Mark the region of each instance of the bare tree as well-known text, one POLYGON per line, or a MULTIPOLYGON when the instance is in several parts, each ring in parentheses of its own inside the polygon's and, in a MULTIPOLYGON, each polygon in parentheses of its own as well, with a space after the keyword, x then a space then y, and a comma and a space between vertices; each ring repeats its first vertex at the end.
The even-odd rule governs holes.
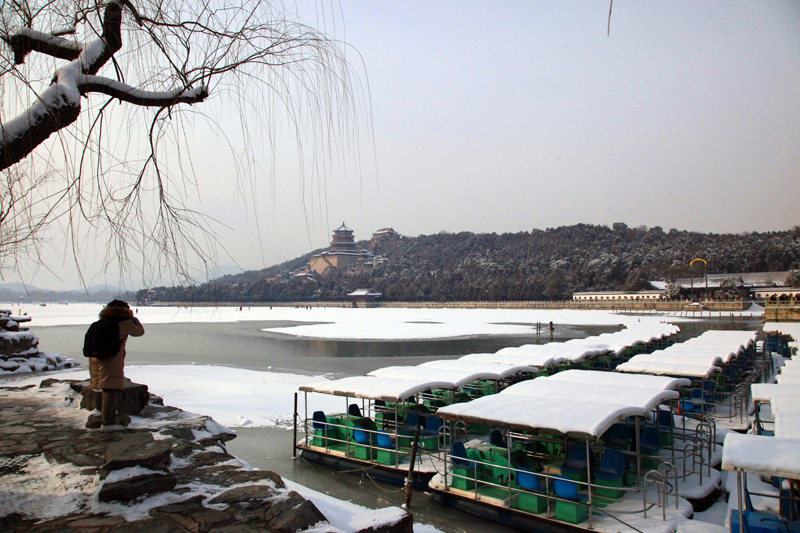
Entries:
POLYGON ((299 22, 281 6, 262 0, 4 0, 0 6, 0 38, 6 45, 0 54, 0 166, 6 177, 2 183, 0 260, 17 257, 23 243, 47 224, 57 220, 69 238, 60 244, 81 264, 81 249, 98 238, 105 239, 106 265, 118 256, 126 269, 143 260, 153 274, 167 270, 191 278, 185 267, 188 256, 209 260, 215 239, 213 227, 201 214, 186 207, 185 198, 195 185, 189 138, 200 127, 229 139, 227 148, 236 154, 237 167, 230 174, 253 181, 270 174, 256 163, 261 152, 271 153, 274 147, 252 144, 254 139, 271 138, 278 127, 272 118, 280 113, 294 130, 299 153, 314 152, 317 166, 334 152, 353 150, 347 139, 356 130, 363 93, 341 42, 299 22))

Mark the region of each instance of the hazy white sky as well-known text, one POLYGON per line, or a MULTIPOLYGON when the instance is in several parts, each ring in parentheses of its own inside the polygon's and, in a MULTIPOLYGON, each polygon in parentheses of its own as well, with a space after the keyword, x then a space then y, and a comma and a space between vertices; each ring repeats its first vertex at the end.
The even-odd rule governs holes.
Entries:
MULTIPOLYGON (((785 230, 800 222, 800 4, 796 0, 761 2, 724 0, 719 2, 619 0, 614 1, 610 37, 607 33, 608 2, 499 1, 495 2, 341 0, 338 17, 326 16, 325 28, 348 42, 362 56, 370 87, 374 137, 360 137, 361 171, 354 164, 333 168, 324 182, 300 181, 294 156, 277 155, 275 183, 266 179, 256 189, 257 215, 237 199, 226 161, 199 158, 201 199, 197 206, 232 228, 219 230, 231 256, 219 262, 257 270, 327 245, 332 231, 344 220, 360 240, 385 225, 411 236, 442 231, 509 232, 580 223, 645 225, 713 232, 785 230)), ((60 283, 41 273, 25 281, 41 287, 77 288, 77 279, 64 269, 60 283)), ((90 283, 118 283, 118 278, 91 275, 90 283)), ((313 12, 304 18, 309 25, 321 26, 313 12)), ((265 148, 265 168, 271 164, 265 148)))

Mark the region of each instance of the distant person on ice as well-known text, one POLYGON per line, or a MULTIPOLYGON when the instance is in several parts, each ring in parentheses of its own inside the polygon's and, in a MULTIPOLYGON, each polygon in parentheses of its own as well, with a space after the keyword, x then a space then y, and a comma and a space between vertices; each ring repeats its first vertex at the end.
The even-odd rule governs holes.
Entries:
POLYGON ((120 349, 115 355, 104 359, 94 358, 89 358, 90 383, 93 390, 102 390, 101 418, 103 426, 127 425, 129 418, 117 415, 117 406, 124 387, 124 365, 126 353, 126 344, 128 336, 141 337, 145 331, 140 321, 136 318, 126 302, 119 300, 113 300, 102 309, 99 315, 100 319, 114 320, 118 323, 120 340, 120 349))

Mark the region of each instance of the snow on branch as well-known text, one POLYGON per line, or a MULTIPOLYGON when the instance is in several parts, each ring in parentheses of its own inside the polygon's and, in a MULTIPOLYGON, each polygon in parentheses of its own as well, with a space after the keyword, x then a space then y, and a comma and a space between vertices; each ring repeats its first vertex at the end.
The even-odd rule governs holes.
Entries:
POLYGON ((193 103, 202 102, 208 95, 208 89, 204 86, 172 91, 149 91, 141 90, 121 82, 100 76, 85 75, 78 78, 78 86, 82 94, 93 92, 102 93, 139 106, 152 106, 161 107, 173 105, 179 103, 193 103))
POLYGON ((57 37, 51 34, 41 32, 28 28, 21 28, 13 35, 3 35, 1 40, 5 41, 14 52, 15 58, 15 64, 23 64, 26 56, 33 51, 38 52, 61 59, 70 60, 76 59, 81 52, 82 48, 77 42, 57 37))
POLYGON ((81 108, 80 96, 95 92, 107 95, 135 105, 153 107, 166 107, 181 103, 195 103, 203 101, 209 95, 206 86, 155 92, 138 89, 122 82, 95 75, 122 47, 121 23, 123 6, 118 2, 109 2, 103 14, 103 27, 102 36, 83 44, 29 28, 21 28, 12 35, 0 35, 0 39, 8 44, 14 53, 15 64, 23 64, 30 52, 37 52, 70 62, 56 71, 52 84, 38 95, 35 102, 19 116, 0 124, 0 169, 4 169, 24 158, 52 134, 74 122, 80 114, 81 108))

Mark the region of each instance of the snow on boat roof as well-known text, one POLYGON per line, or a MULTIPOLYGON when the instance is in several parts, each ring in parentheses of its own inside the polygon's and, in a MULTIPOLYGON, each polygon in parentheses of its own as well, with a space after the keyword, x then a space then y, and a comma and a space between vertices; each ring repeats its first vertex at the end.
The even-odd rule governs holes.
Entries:
POLYGON ((748 472, 761 475, 786 477, 792 479, 800 479, 800 439, 763 436, 731 432, 725 436, 722 459, 722 470, 748 472), (769 454, 763 451, 769 449, 769 454))
POLYGON ((621 372, 642 373, 706 378, 712 374, 721 371, 719 365, 729 362, 744 350, 755 342, 757 331, 735 331, 709 330, 699 336, 680 344, 673 345, 663 350, 659 350, 650 354, 642 354, 635 356, 628 361, 617 366, 617 370, 621 372))
POLYGON ((556 380, 543 377, 512 385, 499 394, 531 395, 530 396, 570 400, 570 401, 626 405, 639 408, 644 415, 663 401, 680 398, 680 394, 673 390, 642 388, 634 385, 627 387, 599 383, 577 382, 580 386, 565 386, 565 380, 556 380))
POLYGON ((785 385, 761 383, 751 384, 751 394, 754 402, 771 402, 772 397, 775 395, 785 396, 783 395, 800 396, 800 384, 796 385, 785 385))
POLYGON ((443 382, 449 384, 445 387, 436 387, 438 388, 457 389, 469 383, 483 379, 499 380, 504 378, 499 373, 486 371, 462 371, 416 366, 390 366, 377 369, 366 374, 370 376, 383 377, 397 379, 416 379, 443 382))
POLYGON ((780 374, 785 375, 800 375, 800 362, 792 364, 794 360, 790 360, 785 363, 780 369, 780 374))
POLYGON ((538 429, 551 430, 567 435, 585 437, 599 437, 612 425, 623 418, 636 415, 643 416, 662 401, 680 397, 673 389, 688 382, 688 380, 581 370, 568 370, 551 376, 515 384, 498 394, 484 397, 468 402, 446 406, 439 409, 438 414, 444 418, 491 425, 524 431, 538 429))
POLYGON ((556 363, 556 358, 552 355, 541 353, 532 353, 528 354, 518 353, 498 353, 492 354, 470 354, 462 357, 458 360, 511 365, 522 365, 539 368, 544 368, 552 365, 556 363))
POLYGON ((770 404, 772 413, 776 415, 781 414, 800 414, 800 397, 788 394, 779 393, 773 395, 770 404))
POLYGON ((620 372, 637 373, 644 373, 658 375, 677 376, 698 377, 707 378, 713 373, 722 371, 721 367, 698 364, 675 363, 661 362, 652 362, 644 361, 629 361, 617 366, 616 370, 620 372))
MULTIPOLYGON (((551 342, 543 345, 535 344, 504 348, 498 351, 496 355, 503 356, 512 354, 529 356, 534 354, 540 357, 542 361, 552 360, 548 364, 553 364, 565 361, 579 361, 587 357, 613 352, 618 354, 632 346, 639 344, 649 343, 674 334, 681 330, 675 325, 668 323, 649 323, 631 327, 612 333, 606 333, 596 336, 579 339, 574 339, 564 342, 551 342)), ((538 366, 548 366, 542 363, 537 363, 538 366)))
POLYGON ((436 413, 443 418, 485 424, 519 430, 545 429, 554 430, 565 435, 599 437, 614 423, 621 418, 639 413, 638 409, 622 405, 578 402, 561 399, 552 399, 510 394, 498 394, 482 397, 472 401, 441 407, 436 413))
POLYGON ((800 448, 800 413, 795 412, 786 414, 782 413, 775 414, 775 437, 797 439, 798 448, 800 448))
POLYGON ((785 334, 791 335, 795 341, 800 341, 800 323, 772 322, 766 322, 763 327, 763 332, 771 332, 776 331, 785 334))
POLYGON ((634 375, 588 370, 580 370, 574 369, 561 372, 548 377, 547 379, 568 381, 578 383, 595 383, 623 387, 632 387, 675 390, 674 389, 691 385, 690 380, 683 378, 677 378, 647 375, 634 375))
MULTIPOLYGON (((570 344, 573 341, 568 341, 564 343, 556 342, 543 345, 526 345, 518 347, 505 348, 498 351, 496 355, 520 355, 544 357, 551 360, 555 363, 563 361, 579 361, 588 357, 607 353, 612 351, 609 345, 605 343, 596 343, 587 344, 582 342, 570 344)), ((584 339, 573 339, 581 341, 584 339)))
MULTIPOLYGON (((800 396, 796 396, 780 394, 774 394, 770 403, 775 422, 775 437, 785 437, 800 438, 800 396)), ((797 452, 800 453, 800 447, 797 452)))
POLYGON ((775 437, 800 438, 800 385, 760 384, 751 384, 751 393, 754 402, 769 402, 774 419, 775 437))
POLYGON ((435 388, 440 388, 444 389, 453 387, 451 381, 437 381, 422 379, 404 379, 370 376, 356 376, 335 380, 319 382, 301 386, 299 390, 305 392, 315 392, 340 396, 389 401, 402 401, 424 390, 435 388))
POLYGON ((709 355, 702 353, 691 354, 689 353, 671 353, 660 350, 647 354, 640 354, 631 358, 628 362, 637 362, 641 361, 648 362, 669 363, 674 364, 678 363, 683 364, 714 366, 721 366, 723 363, 723 358, 718 355, 709 355))
POLYGON ((488 372, 495 373, 504 378, 516 374, 526 372, 538 372, 539 369, 533 366, 517 364, 501 364, 490 362, 473 361, 462 359, 457 359, 453 360, 439 360, 427 362, 419 365, 421 367, 427 367, 446 370, 460 370, 468 372, 488 372))

